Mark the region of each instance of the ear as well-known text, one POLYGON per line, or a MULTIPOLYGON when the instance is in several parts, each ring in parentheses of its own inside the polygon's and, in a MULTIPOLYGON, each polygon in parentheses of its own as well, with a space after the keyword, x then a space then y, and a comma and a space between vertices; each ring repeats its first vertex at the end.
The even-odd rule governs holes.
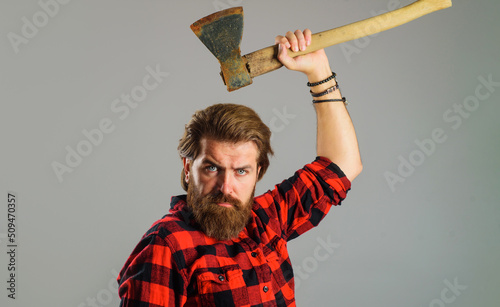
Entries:
POLYGON ((190 168, 192 160, 189 159, 185 157, 181 160, 183 160, 183 165, 184 177, 186 184, 189 183, 190 168))

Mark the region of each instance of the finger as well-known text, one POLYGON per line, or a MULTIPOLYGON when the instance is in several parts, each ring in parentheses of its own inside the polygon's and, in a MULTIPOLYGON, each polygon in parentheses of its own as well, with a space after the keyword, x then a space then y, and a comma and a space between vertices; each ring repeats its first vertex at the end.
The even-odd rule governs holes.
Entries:
POLYGON ((306 41, 303 32, 299 30, 296 30, 294 33, 297 38, 298 46, 301 51, 304 51, 306 48, 306 41))
POLYGON ((283 44, 287 47, 285 48, 290 48, 290 45, 287 38, 283 36, 279 35, 277 36, 276 36, 275 40, 275 44, 283 44))
POLYGON ((288 40, 289 41, 291 50, 295 52, 299 51, 298 42, 297 38, 294 32, 289 31, 286 33, 286 37, 288 40))
POLYGON ((306 46, 309 46, 311 44, 312 38, 312 34, 311 30, 307 28, 303 32, 304 38, 305 36, 306 46))

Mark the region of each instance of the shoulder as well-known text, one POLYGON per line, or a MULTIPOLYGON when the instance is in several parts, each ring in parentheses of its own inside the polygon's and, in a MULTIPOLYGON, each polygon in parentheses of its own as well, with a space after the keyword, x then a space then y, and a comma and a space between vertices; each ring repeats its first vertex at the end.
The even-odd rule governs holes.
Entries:
POLYGON ((178 251, 193 247, 193 239, 201 232, 190 221, 182 211, 171 211, 170 213, 155 221, 142 237, 141 242, 144 245, 164 246, 169 249, 171 254, 175 254, 178 251))
POLYGON ((149 237, 154 237, 161 240, 171 240, 176 237, 185 233, 193 232, 197 231, 192 222, 192 215, 187 208, 185 201, 185 195, 172 197, 171 208, 169 212, 160 219, 153 223, 143 236, 143 239, 149 237))

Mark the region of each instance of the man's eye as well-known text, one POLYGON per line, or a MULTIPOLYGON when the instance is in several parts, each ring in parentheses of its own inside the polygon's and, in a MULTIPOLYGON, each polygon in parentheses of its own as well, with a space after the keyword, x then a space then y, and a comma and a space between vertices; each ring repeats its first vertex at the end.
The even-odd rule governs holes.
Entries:
POLYGON ((246 170, 242 169, 238 169, 237 172, 238 175, 244 175, 248 172, 246 170))
POLYGON ((213 172, 217 171, 217 167, 212 165, 213 166, 208 166, 206 169, 211 172, 213 172))

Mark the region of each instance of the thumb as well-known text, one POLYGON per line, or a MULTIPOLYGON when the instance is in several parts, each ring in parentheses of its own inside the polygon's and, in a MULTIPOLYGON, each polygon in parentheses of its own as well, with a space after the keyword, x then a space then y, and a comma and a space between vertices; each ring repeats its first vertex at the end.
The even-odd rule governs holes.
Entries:
POLYGON ((278 52, 277 57, 280 62, 288 69, 289 69, 293 70, 295 67, 295 61, 288 55, 288 51, 285 45, 280 43, 279 45, 278 43, 278 52))

